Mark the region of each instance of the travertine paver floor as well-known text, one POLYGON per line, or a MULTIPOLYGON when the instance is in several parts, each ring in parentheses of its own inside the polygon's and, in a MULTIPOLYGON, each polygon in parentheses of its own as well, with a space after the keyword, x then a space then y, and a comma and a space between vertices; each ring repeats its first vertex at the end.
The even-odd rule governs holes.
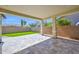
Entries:
POLYGON ((56 39, 52 38, 48 40, 45 40, 45 41, 38 44, 25 49, 16 53, 17 54, 79 54, 79 42, 74 41, 65 39, 56 39), (27 51, 28 51, 28 52, 27 53, 27 51))
MULTIPOLYGON (((2 37, 2 40, 4 43, 2 47, 2 53, 4 54, 8 54, 15 53, 21 50, 29 47, 36 44, 46 40, 50 38, 50 37, 43 36, 40 34, 30 34, 32 35, 27 35, 15 37, 2 37)), ((29 52, 28 50, 27 52, 29 52)))

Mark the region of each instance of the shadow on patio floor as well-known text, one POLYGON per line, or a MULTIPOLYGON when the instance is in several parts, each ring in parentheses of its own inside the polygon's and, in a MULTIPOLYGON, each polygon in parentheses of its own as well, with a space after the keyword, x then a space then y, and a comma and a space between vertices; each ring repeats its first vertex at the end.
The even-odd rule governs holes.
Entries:
POLYGON ((50 39, 48 40, 47 40, 38 44, 25 49, 14 54, 78 54, 79 52, 79 42, 69 40, 63 39, 50 39))

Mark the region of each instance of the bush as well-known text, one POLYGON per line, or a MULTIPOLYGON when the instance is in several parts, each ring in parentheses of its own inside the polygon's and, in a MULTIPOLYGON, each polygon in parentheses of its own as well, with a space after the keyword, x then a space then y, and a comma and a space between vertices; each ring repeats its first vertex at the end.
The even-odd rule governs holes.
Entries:
POLYGON ((37 25, 37 23, 32 24, 34 23, 30 24, 28 24, 32 27, 36 27, 37 25))
POLYGON ((44 26, 51 27, 52 25, 52 23, 50 22, 48 23, 44 23, 44 26))
POLYGON ((66 25, 71 25, 71 23, 68 19, 62 18, 57 20, 57 25, 63 26, 66 25))

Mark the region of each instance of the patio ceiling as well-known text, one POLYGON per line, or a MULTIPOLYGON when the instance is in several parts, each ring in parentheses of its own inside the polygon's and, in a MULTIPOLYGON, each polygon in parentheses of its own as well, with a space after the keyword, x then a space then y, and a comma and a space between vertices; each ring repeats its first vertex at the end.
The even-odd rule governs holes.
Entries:
POLYGON ((72 5, 19 5, 21 6, 15 5, 7 5, 9 6, 5 5, 4 6, 0 6, 0 10, 1 12, 10 13, 21 16, 34 18, 35 19, 41 19, 39 20, 50 17, 51 16, 56 16, 68 14, 74 12, 79 11, 79 6, 75 5, 76 6, 72 5))

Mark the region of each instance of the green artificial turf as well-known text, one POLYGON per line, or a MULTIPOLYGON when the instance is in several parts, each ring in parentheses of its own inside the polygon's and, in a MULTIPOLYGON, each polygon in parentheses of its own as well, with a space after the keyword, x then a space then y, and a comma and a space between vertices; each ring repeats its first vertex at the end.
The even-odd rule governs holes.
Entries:
POLYGON ((15 32, 17 33, 12 33, 2 34, 2 36, 8 36, 12 37, 25 35, 34 34, 37 32, 15 32))

